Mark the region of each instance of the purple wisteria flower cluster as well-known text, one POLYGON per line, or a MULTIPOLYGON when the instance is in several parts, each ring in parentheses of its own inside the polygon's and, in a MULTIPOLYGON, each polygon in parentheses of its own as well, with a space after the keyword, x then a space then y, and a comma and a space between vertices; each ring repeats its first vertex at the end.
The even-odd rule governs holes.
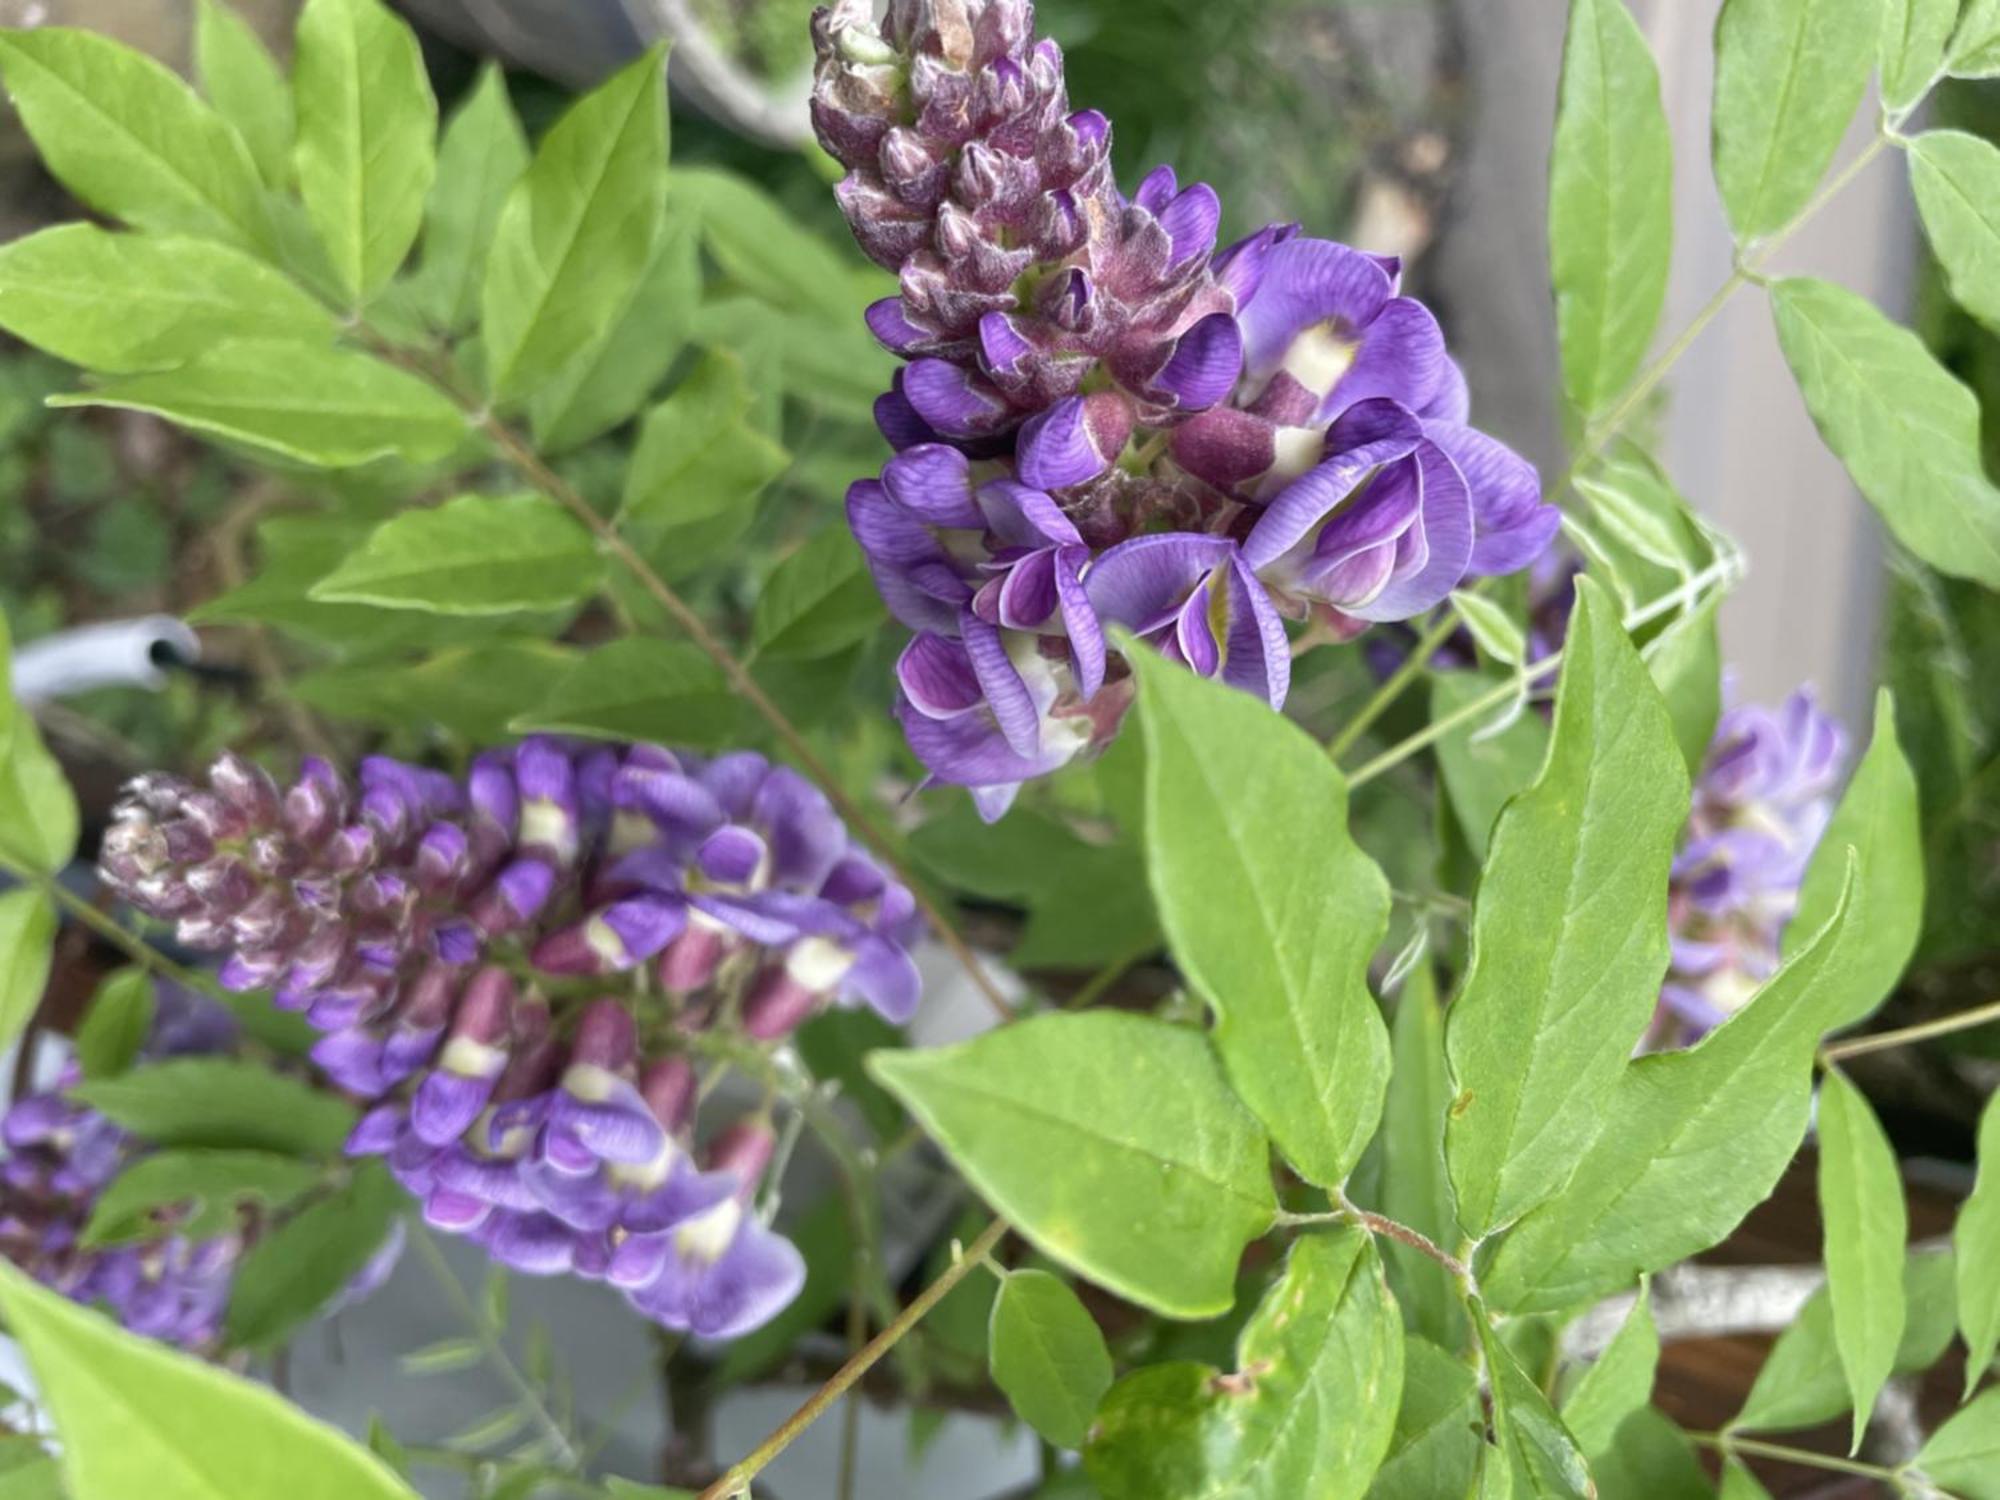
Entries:
POLYGON ((348 1149, 383 1157, 435 1227, 476 1238, 498 1262, 530 1274, 575 1274, 612 1283, 648 1318, 708 1338, 730 1338, 764 1322, 797 1295, 805 1270, 797 1250, 749 1211, 775 1142, 763 1117, 742 1120, 696 1147, 697 1040, 719 1027, 758 1043, 776 1042, 826 1004, 866 1004, 896 1024, 913 1014, 920 984, 910 950, 920 926, 910 894, 856 847, 826 797, 795 773, 748 752, 703 759, 644 744, 622 748, 538 737, 477 757, 464 780, 377 756, 361 762, 357 787, 316 759, 288 789, 234 755, 216 762, 205 789, 162 776, 136 782, 104 844, 105 876, 142 911, 173 920, 183 943, 226 952, 224 983, 272 992, 323 1034, 312 1055, 333 1081, 369 1106, 348 1149))
POLYGON ((1846 754, 1846 737, 1840 725, 1820 709, 1810 689, 1801 688, 1776 711, 1757 705, 1734 705, 1724 712, 1695 786, 1690 817, 1672 872, 1669 903, 1673 955, 1653 1036, 1655 1045, 1690 1040, 1712 1029, 1740 1009, 1779 966, 1781 938, 1798 905, 1800 889, 1809 861, 1829 822, 1846 754))
MULTIPOLYGON (((160 1231, 139 1241, 95 1246, 84 1244, 85 1231, 111 1183, 153 1149, 68 1093, 82 1075, 71 1060, 47 1088, 18 1097, 0 1117, 0 1142, 7 1152, 0 1164, 0 1255, 50 1287, 82 1303, 100 1306, 131 1331, 201 1352, 217 1346, 238 1265, 251 1241, 245 1221, 226 1233, 196 1238, 177 1232, 172 1211, 155 1213, 160 1231)), ((230 1054, 239 1042, 238 1028, 223 1008, 171 986, 157 987, 154 1024, 139 1057, 143 1060, 230 1054)), ((361 1299, 387 1279, 401 1250, 401 1235, 392 1235, 344 1293, 343 1304, 361 1299)))
POLYGON ((1130 669, 1107 646, 1107 626, 1121 626, 1193 670, 1283 704, 1291 675, 1287 620, 1317 616, 1343 635, 1428 612, 1466 578, 1513 572, 1540 555, 1559 525, 1530 464, 1469 424, 1466 384, 1429 309, 1400 291, 1400 263, 1275 224, 1218 251, 1221 205, 1213 189, 1158 167, 1128 199, 1111 177, 1109 120, 1095 110, 1070 110, 1057 44, 1035 38, 1031 0, 893 0, 879 26, 870 0, 841 0, 814 18, 819 61, 812 111, 821 142, 850 170, 836 193, 863 251, 899 277, 899 294, 869 309, 873 333, 907 363, 876 412, 897 456, 848 494, 848 517, 889 609, 917 634, 899 663, 900 715, 914 752, 936 780, 970 787, 984 816, 999 817, 1022 784, 1110 741, 1132 700, 1130 669))

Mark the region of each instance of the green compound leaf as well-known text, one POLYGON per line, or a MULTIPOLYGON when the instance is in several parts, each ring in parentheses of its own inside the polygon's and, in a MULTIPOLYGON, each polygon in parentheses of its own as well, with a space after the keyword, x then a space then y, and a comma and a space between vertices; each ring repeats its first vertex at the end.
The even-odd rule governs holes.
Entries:
POLYGON ((870 1071, 919 1120, 986 1200, 1045 1254, 1117 1294, 1170 1317, 1203 1318, 1226 1312, 1233 1303, 1236 1267, 1244 1245, 1267 1230, 1276 1215, 1264 1133, 1228 1087, 1207 1038, 1196 1032, 1125 1013, 1087 1012, 1037 1017, 955 1046, 927 1052, 879 1052, 869 1058, 870 1071))

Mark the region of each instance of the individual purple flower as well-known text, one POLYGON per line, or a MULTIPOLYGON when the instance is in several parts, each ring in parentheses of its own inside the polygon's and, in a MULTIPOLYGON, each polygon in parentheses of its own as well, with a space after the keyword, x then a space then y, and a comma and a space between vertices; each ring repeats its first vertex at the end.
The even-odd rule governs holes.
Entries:
POLYGON ((1724 713, 1695 786, 1691 813, 1673 868, 1669 900, 1673 955, 1653 1040, 1657 1044, 1696 1038, 1738 1011, 1779 966, 1781 939, 1795 911, 1807 866, 1829 821, 1846 753, 1846 734, 1818 705, 1810 690, 1800 688, 1776 711, 1755 705, 1734 705, 1724 713))
MULTIPOLYGON (((898 1024, 915 1012, 920 980, 910 951, 921 930, 913 897, 856 844, 826 796, 796 773, 747 751, 706 758, 648 745, 616 747, 539 736, 476 758, 464 782, 379 757, 363 763, 358 787, 316 761, 286 790, 243 761, 225 756, 204 788, 157 776, 136 782, 105 842, 105 877, 141 910, 174 921, 182 941, 225 952, 224 977, 240 987, 265 984, 322 1032, 311 1054, 326 1076, 368 1107, 347 1143, 351 1155, 381 1157, 433 1227, 476 1238, 498 1262, 528 1274, 572 1274, 609 1281, 638 1298, 670 1262, 664 1248, 679 1224, 710 1213, 743 1187, 740 1176, 695 1165, 689 1032, 726 1022, 750 1045, 774 1045, 827 1006, 866 1006, 898 1024), (572 981, 627 985, 626 993, 579 1001, 572 981)), ((1049 579, 1068 542, 1030 537, 1017 509, 990 501, 1015 544, 958 601, 977 635, 983 609, 1021 621, 1044 587, 1075 596, 1049 579)), ((967 492, 958 519, 987 518, 967 492)), ((702 1328, 739 1327, 737 1319, 702 1318, 702 1328)))

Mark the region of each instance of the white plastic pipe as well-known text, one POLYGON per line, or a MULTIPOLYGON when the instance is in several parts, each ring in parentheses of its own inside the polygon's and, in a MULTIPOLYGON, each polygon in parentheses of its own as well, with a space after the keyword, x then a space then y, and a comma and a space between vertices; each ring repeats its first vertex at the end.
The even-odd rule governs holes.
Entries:
POLYGON ((26 703, 44 702, 107 686, 135 686, 157 690, 167 680, 160 661, 163 651, 184 662, 198 660, 201 646, 193 630, 180 620, 165 614, 108 622, 58 632, 17 649, 12 662, 14 696, 26 703))

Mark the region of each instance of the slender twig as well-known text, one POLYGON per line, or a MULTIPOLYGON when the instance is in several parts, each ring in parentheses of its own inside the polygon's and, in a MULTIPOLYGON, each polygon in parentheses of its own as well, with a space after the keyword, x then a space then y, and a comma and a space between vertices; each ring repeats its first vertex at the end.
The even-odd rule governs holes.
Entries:
POLYGON ((1062 1010, 1080 1010, 1095 1004, 1121 979, 1152 952, 1157 944, 1148 942, 1118 956, 1101 968, 1077 990, 1062 1002, 1062 1010))
POLYGON ((1851 1057, 1892 1049, 2000 1021, 2000 1001, 1992 1001, 1978 1007, 1919 1024, 1829 1044, 1822 1048, 1819 1055, 1823 1065, 1830 1065, 1851 1057))
POLYGON ((998 1219, 956 1257, 950 1266, 761 1444, 720 1479, 703 1491, 698 1500, 739 1500, 748 1495, 751 1481, 849 1390, 971 1272, 982 1263, 1009 1231, 1006 1222, 998 1219))
POLYGON ((1359 1227, 1371 1234, 1392 1239, 1430 1258, 1446 1270, 1463 1286, 1471 1283, 1471 1270, 1464 1261, 1448 1252, 1418 1230, 1385 1216, 1361 1209, 1351 1204, 1344 1205, 1330 1212, 1302 1214, 1281 1213, 1275 1223, 1282 1228, 1301 1228, 1332 1224, 1344 1224, 1359 1227))
POLYGON ((1436 623, 1420 637, 1396 671, 1384 681, 1372 696, 1328 743, 1328 752, 1337 762, 1423 672, 1435 650, 1459 628, 1460 622, 1456 610, 1447 609, 1436 623))
MULTIPOLYGON (((277 709, 297 747, 331 760, 338 760, 329 735, 314 713, 291 693, 282 661, 266 624, 251 620, 242 626, 247 650, 259 681, 260 693, 277 709)), ((278 502, 279 492, 273 481, 259 482, 214 528, 211 547, 219 579, 227 589, 237 589, 247 580, 243 556, 245 532, 278 502)))
MULTIPOLYGON (((1695 1443, 1729 1457, 1751 1456, 1875 1480, 1902 1488, 1904 1476, 1897 1471, 1879 1465, 1743 1437, 1731 1432, 1691 1432, 1687 1435, 1695 1443)), ((1934 1491, 1945 1500, 1954 1500, 1942 1491, 1934 1491)))
POLYGON ((412 1237, 430 1270, 476 1338, 491 1368, 515 1393, 526 1411, 543 1431, 565 1470, 580 1471, 581 1461, 569 1434, 553 1415, 534 1384, 526 1378, 509 1353, 490 1319, 477 1307, 449 1265, 431 1233, 419 1226, 412 1237))

